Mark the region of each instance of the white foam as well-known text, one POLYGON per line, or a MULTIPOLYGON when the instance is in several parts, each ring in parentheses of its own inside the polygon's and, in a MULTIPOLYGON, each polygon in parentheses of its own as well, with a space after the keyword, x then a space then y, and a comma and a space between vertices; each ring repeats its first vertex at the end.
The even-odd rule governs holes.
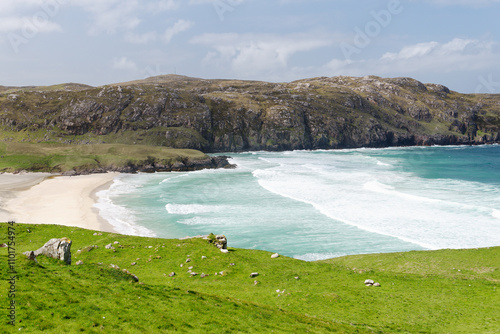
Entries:
POLYGON ((495 218, 500 220, 500 210, 494 209, 493 208, 491 215, 495 218))
POLYGON ((117 204, 113 203, 111 197, 118 194, 137 188, 136 186, 125 183, 118 177, 116 177, 111 187, 105 190, 100 191, 96 193, 97 199, 96 203, 94 205, 99 211, 100 216, 109 222, 117 232, 124 234, 131 235, 153 237, 157 235, 152 231, 144 227, 137 224, 137 219, 135 216, 133 211, 117 204))
POLYGON ((165 207, 169 214, 184 215, 194 214, 211 213, 224 211, 225 207, 223 206, 205 205, 197 204, 172 204, 168 203, 165 207))
MULTIPOLYGON (((421 179, 411 174, 356 165, 357 159, 351 158, 350 169, 333 170, 324 168, 321 173, 309 175, 300 168, 285 163, 278 167, 256 170, 252 173, 263 188, 278 195, 309 204, 324 215, 337 221, 354 226, 367 231, 397 238, 429 249, 486 247, 500 244, 500 226, 492 222, 489 205, 485 205, 483 192, 485 187, 477 183, 462 181, 436 180, 421 179), (467 194, 463 195, 463 189, 468 189, 467 194)), ((341 158, 327 164, 333 165, 346 162, 341 158)), ((308 160, 303 167, 313 170, 308 160)), ((492 189, 491 193, 498 194, 498 189, 492 189)), ((495 206, 494 201, 490 205, 495 206)))
POLYGON ((349 254, 345 253, 338 252, 336 253, 328 252, 326 253, 309 253, 301 255, 295 255, 294 258, 297 259, 305 261, 316 261, 323 260, 340 257, 348 255, 349 254))

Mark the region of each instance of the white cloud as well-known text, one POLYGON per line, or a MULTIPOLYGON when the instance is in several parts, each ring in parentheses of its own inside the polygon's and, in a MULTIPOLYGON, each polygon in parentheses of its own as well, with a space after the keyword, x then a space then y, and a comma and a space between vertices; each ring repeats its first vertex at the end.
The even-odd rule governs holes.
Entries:
POLYGON ((193 22, 180 19, 171 27, 167 28, 163 36, 163 40, 167 43, 169 43, 175 35, 187 30, 191 27, 192 27, 194 23, 193 22))
POLYGON ((158 34, 155 32, 149 32, 141 34, 139 34, 130 32, 125 35, 125 41, 130 43, 137 44, 145 44, 156 41, 158 38, 158 34))
POLYGON ((127 33, 124 38, 126 42, 137 44, 145 44, 156 41, 160 39, 168 44, 172 39, 174 37, 178 34, 189 29, 195 23, 180 19, 172 26, 166 29, 164 33, 161 35, 156 32, 148 32, 140 34, 131 32, 127 33))
POLYGON ((136 14, 139 4, 137 0, 79 0, 73 2, 73 4, 80 7, 91 14, 92 20, 89 31, 93 34, 104 32, 111 34, 115 33, 119 30, 131 30, 137 26, 141 21, 136 14))
POLYGON ((332 43, 331 39, 309 34, 278 35, 272 34, 242 34, 228 33, 226 34, 203 34, 192 39, 190 43, 207 46, 212 49, 205 57, 204 62, 207 66, 214 67, 218 67, 222 69, 230 69, 230 75, 234 75, 246 77, 268 77, 272 73, 286 69, 289 65, 290 58, 295 54, 299 52, 309 51, 330 45, 332 43))
POLYGON ((358 75, 375 74, 384 76, 398 74, 407 76, 413 73, 448 73, 462 71, 479 71, 491 69, 496 66, 499 55, 495 48, 499 46, 497 42, 474 40, 456 38, 446 43, 428 42, 403 47, 399 52, 391 53, 386 53, 378 59, 367 59, 356 61, 350 61, 338 59, 331 60, 326 66, 330 73, 334 75, 344 74, 349 75, 358 75))
POLYGON ((133 61, 128 59, 128 58, 123 56, 123 57, 113 59, 113 63, 112 67, 115 69, 121 70, 132 71, 137 71, 138 67, 137 66, 133 61))
POLYGON ((62 30, 61 26, 55 23, 48 20, 44 17, 32 16, 34 17, 12 17, 0 18, 0 32, 11 32, 18 31, 23 32, 23 34, 31 36, 40 33, 57 32, 62 30))

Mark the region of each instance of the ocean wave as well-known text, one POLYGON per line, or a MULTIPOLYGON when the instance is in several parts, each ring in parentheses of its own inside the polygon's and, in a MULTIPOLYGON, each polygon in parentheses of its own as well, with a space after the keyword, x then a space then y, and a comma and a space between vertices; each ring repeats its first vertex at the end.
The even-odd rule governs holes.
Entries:
POLYGON ((137 219, 133 211, 117 204, 113 203, 111 196, 118 186, 122 190, 127 188, 118 180, 118 185, 114 188, 100 191, 96 193, 97 199, 96 203, 94 205, 99 211, 101 217, 109 222, 118 233, 129 235, 152 237, 157 236, 153 231, 136 223, 137 219))
POLYGON ((195 214, 210 213, 221 212, 225 210, 225 207, 220 205, 213 205, 191 204, 170 204, 170 203, 164 206, 166 210, 169 214, 184 215, 195 214))

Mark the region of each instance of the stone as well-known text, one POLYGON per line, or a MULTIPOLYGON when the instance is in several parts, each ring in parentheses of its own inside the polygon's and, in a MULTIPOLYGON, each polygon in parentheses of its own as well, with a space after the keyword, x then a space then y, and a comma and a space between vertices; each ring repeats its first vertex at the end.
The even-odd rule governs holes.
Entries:
POLYGON ((139 279, 136 275, 132 274, 131 275, 131 276, 134 280, 135 282, 139 282, 139 279))
POLYGON ((195 267, 191 266, 187 268, 189 269, 190 270, 191 270, 195 267))
POLYGON ((118 245, 116 244, 121 244, 117 241, 113 241, 115 242, 112 244, 118 245))
POLYGON ((376 282, 372 285, 375 287, 380 287, 381 286, 380 283, 376 282))
POLYGON ((188 260, 187 258, 185 262, 187 263, 191 262, 191 259, 188 258, 188 260))
POLYGON ((253 278, 259 276, 259 273, 255 272, 254 272, 250 274, 250 277, 253 278))
POLYGON ((0 243, 0 248, 8 247, 7 246, 7 244, 3 243, 1 245, 0 243))
POLYGON ((76 263, 76 265, 82 265, 83 263, 83 261, 82 260, 78 260, 76 263))
POLYGON ((177 274, 175 272, 171 272, 169 275, 169 277, 173 277, 177 274))
POLYGON ((191 272, 191 274, 190 274, 192 277, 197 275, 199 274, 195 272, 191 272))
POLYGON ((254 285, 258 285, 260 283, 256 280, 254 280, 254 285))
POLYGON ((131 265, 132 266, 136 265, 137 263, 136 262, 132 262, 131 265))
POLYGON ((226 249, 221 249, 221 252, 224 253, 228 253, 230 252, 226 249))
POLYGON ((227 238, 223 235, 216 235, 215 238, 215 244, 218 248, 222 250, 223 249, 227 249, 227 238))
POLYGON ((106 249, 110 249, 112 250, 116 249, 112 246, 111 242, 109 245, 108 243, 105 247, 106 249))
POLYGON ((34 256, 35 258, 39 255, 45 255, 45 256, 62 260, 68 264, 71 264, 71 251, 70 251, 72 243, 71 239, 65 238, 60 239, 54 238, 46 242, 42 247, 35 251, 27 252, 23 253, 30 258, 34 256))
POLYGON ((205 256, 200 257, 203 259, 207 259, 207 257, 205 256))
POLYGON ((279 254, 277 253, 273 254, 272 253, 271 258, 273 258, 274 259, 279 257, 279 254))
POLYGON ((371 286, 376 282, 372 281, 374 280, 369 279, 365 280, 364 284, 367 286, 371 286))
POLYGON ((297 280, 301 279, 297 276, 293 278, 297 279, 295 280, 297 280))
POLYGON ((235 266, 235 263, 230 263, 230 266, 235 266))
POLYGON ((110 264, 110 267, 116 269, 120 269, 120 267, 116 265, 112 264, 110 264))

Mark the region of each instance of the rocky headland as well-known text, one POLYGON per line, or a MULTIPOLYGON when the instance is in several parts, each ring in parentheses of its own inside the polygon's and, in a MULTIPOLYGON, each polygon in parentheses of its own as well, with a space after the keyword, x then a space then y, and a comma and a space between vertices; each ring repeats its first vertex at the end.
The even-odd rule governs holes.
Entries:
POLYGON ((206 152, 221 152, 263 150, 325 149, 424 145, 479 144, 500 142, 500 95, 476 94, 460 94, 438 84, 424 84, 411 78, 350 77, 314 78, 285 83, 227 80, 208 80, 172 75, 164 75, 143 80, 97 87, 75 84, 65 84, 47 87, 0 87, 0 141, 74 143, 78 144, 103 143, 139 144, 197 149, 206 152))

